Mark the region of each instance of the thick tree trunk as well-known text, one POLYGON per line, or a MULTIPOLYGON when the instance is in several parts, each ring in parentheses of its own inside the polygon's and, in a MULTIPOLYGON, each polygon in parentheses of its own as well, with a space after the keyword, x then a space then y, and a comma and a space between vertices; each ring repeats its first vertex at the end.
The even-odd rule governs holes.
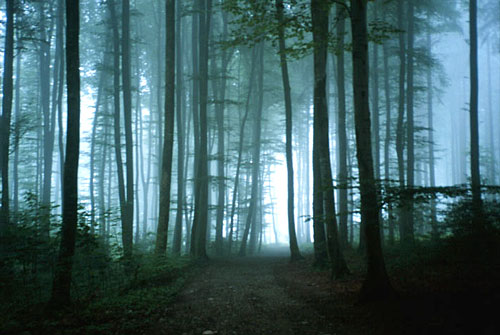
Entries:
POLYGON ((166 77, 165 101, 164 138, 162 161, 162 168, 160 190, 160 204, 155 251, 156 255, 163 255, 166 253, 168 233, 168 228, 170 212, 171 184, 173 157, 174 127, 175 113, 175 22, 175 0, 167 0, 166 5, 166 77))
POLYGON ((208 98, 208 61, 209 39, 209 33, 211 17, 211 12, 212 0, 203 1, 199 0, 198 6, 200 10, 199 21, 199 69, 200 79, 199 94, 200 98, 199 111, 199 123, 200 137, 198 162, 197 181, 199 184, 199 190, 197 193, 193 223, 193 230, 192 237, 194 242, 192 246, 193 255, 197 258, 204 259, 208 258, 206 251, 206 238, 208 222, 208 127, 207 120, 208 98))
POLYGON ((286 156, 287 164, 288 208, 288 222, 289 244, 291 256, 291 261, 294 261, 302 259, 298 246, 295 228, 294 215, 294 174, 293 170, 292 131, 292 107, 290 83, 287 64, 284 25, 283 11, 284 9, 283 0, 276 0, 276 12, 279 28, 278 28, 280 60, 283 84, 284 92, 286 123, 286 156))
POLYGON ((336 219, 334 193, 332 179, 328 132, 329 132, 328 112, 326 92, 326 71, 328 36, 328 17, 329 5, 318 0, 311 0, 311 7, 314 50, 314 125, 315 141, 314 146, 317 146, 315 163, 320 166, 314 169, 316 172, 315 179, 320 179, 321 183, 315 185, 321 189, 316 188, 315 192, 319 191, 322 193, 324 220, 327 232, 327 243, 329 255, 332 267, 332 277, 339 278, 343 276, 349 272, 346 264, 339 244, 338 229, 336 219))
POLYGON ((10 140, 10 127, 12 110, 13 92, 13 71, 14 49, 14 0, 7 0, 6 16, 7 18, 6 24, 4 58, 3 84, 2 113, 0 120, 0 167, 2 179, 2 194, 0 216, 0 237, 2 237, 9 223, 10 212, 9 203, 10 199, 9 190, 9 162, 10 140))
POLYGON ((361 300, 385 299, 394 293, 386 271, 382 251, 380 235, 379 208, 377 189, 374 178, 371 138, 369 102, 368 76, 369 70, 368 61, 367 20, 366 7, 368 3, 364 0, 351 0, 351 25, 353 40, 353 83, 356 141, 361 199, 361 218, 365 224, 367 267, 367 273, 361 291, 361 300))
POLYGON ((61 242, 54 275, 50 305, 56 308, 68 305, 71 301, 70 291, 72 275, 72 268, 78 218, 78 172, 80 129, 80 106, 79 43, 79 0, 66 0, 66 17, 67 27, 66 42, 68 106, 66 160, 64 164, 64 178, 63 191, 64 197, 62 230, 61 231, 61 242))

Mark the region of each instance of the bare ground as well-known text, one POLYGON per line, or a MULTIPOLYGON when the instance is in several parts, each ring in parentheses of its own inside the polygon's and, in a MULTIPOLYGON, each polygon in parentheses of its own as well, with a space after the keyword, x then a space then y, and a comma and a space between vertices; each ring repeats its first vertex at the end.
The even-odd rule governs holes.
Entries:
POLYGON ((161 334, 314 334, 335 334, 333 324, 329 323, 326 317, 304 300, 295 298, 290 295, 283 280, 278 274, 279 269, 289 263, 286 254, 275 254, 270 256, 214 260, 195 278, 191 281, 179 295, 176 302, 167 309, 164 315, 160 320, 156 333, 161 334))
MULTIPOLYGON (((453 288, 450 284, 457 278, 442 279, 439 284, 433 283, 431 288, 425 286, 430 279, 428 275, 420 276, 421 282, 408 283, 406 278, 420 277, 408 270, 401 274, 393 273, 393 282, 400 295, 400 299, 359 305, 357 298, 363 276, 356 272, 344 280, 330 280, 328 271, 317 271, 312 268, 312 258, 294 264, 289 262, 288 253, 285 249, 268 256, 211 260, 201 271, 190 280, 174 302, 161 314, 153 332, 146 333, 183 335, 200 334, 236 335, 271 334, 359 335, 364 334, 483 334, 488 335, 499 334, 500 326, 497 318, 499 297, 498 280, 490 278, 489 283, 493 285, 482 291, 485 286, 453 288)), ((465 283, 474 282, 469 277, 465 283)), ((481 276, 474 276, 476 282, 481 276)))

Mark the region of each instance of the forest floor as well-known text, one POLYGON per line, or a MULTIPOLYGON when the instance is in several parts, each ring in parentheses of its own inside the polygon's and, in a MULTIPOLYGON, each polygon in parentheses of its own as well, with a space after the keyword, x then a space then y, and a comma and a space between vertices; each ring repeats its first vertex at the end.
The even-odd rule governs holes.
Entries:
POLYGON ((397 265, 390 266, 393 282, 400 295, 397 300, 365 304, 358 303, 357 296, 362 280, 362 259, 353 252, 349 260, 360 263, 352 266, 352 274, 344 280, 330 281, 329 271, 320 271, 312 269, 312 257, 307 257, 303 262, 289 263, 286 250, 281 249, 260 257, 239 258, 212 260, 200 274, 192 278, 173 303, 165 311, 151 333, 188 335, 195 334, 314 334, 318 335, 367 334, 500 334, 500 324, 498 317, 500 274, 498 265, 472 268, 469 262, 465 268, 451 264, 427 264, 428 270, 423 270, 417 263, 417 268, 411 269, 397 265), (466 268, 468 273, 462 273, 466 268))
POLYGON ((0 324, 0 334, 19 334, 26 335, 49 334, 109 334, 202 335, 313 334, 317 335, 406 334, 455 334, 500 335, 500 320, 498 310, 500 303, 500 238, 495 237, 489 242, 474 243, 455 241, 441 243, 439 247, 419 246, 406 256, 397 248, 386 248, 386 263, 391 280, 399 296, 394 300, 360 304, 357 297, 364 277, 364 259, 358 252, 349 251, 345 254, 352 274, 341 280, 331 280, 329 271, 312 267, 313 255, 307 252, 304 260, 290 264, 287 248, 266 248, 263 253, 253 257, 213 258, 205 264, 179 263, 173 259, 171 265, 155 271, 144 281, 140 280, 118 296, 98 297, 91 301, 80 301, 69 310, 54 314, 42 306, 20 310, 8 324, 0 324))

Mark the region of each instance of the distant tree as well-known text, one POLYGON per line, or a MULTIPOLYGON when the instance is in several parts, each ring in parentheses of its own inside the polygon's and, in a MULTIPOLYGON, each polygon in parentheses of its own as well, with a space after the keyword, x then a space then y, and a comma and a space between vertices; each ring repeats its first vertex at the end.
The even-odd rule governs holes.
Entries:
POLYGON ((66 0, 66 26, 67 92, 67 101, 68 106, 67 125, 66 160, 64 164, 63 205, 63 221, 61 231, 61 242, 54 275, 50 305, 56 307, 67 306, 71 301, 70 289, 72 280, 72 269, 78 219, 78 175, 80 131, 80 85, 79 32, 79 0, 66 0))

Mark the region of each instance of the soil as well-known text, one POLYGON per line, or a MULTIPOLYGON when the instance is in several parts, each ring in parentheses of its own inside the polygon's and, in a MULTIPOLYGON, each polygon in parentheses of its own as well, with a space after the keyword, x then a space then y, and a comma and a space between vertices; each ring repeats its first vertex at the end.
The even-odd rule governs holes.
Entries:
POLYGON ((275 253, 267 256, 211 260, 209 264, 200 275, 193 279, 179 295, 176 302, 168 308, 165 314, 160 320, 160 327, 156 330, 157 334, 289 334, 335 334, 334 327, 321 313, 313 308, 304 300, 295 298, 289 294, 286 286, 277 273, 281 267, 287 264, 288 260, 284 253, 275 253))
POLYGON ((354 274, 343 280, 330 281, 328 271, 319 271, 312 268, 312 258, 290 264, 287 250, 281 250, 265 256, 227 259, 212 259, 199 273, 190 280, 174 302, 162 313, 154 330, 146 333, 187 335, 196 334, 232 334, 313 334, 317 335, 366 334, 500 334, 499 323, 496 316, 499 299, 498 291, 492 295, 491 291, 482 293, 475 288, 471 294, 462 291, 433 293, 428 290, 411 292, 404 288, 404 284, 396 278, 395 285, 401 295, 397 300, 365 304, 358 303, 357 298, 362 276, 354 274))

